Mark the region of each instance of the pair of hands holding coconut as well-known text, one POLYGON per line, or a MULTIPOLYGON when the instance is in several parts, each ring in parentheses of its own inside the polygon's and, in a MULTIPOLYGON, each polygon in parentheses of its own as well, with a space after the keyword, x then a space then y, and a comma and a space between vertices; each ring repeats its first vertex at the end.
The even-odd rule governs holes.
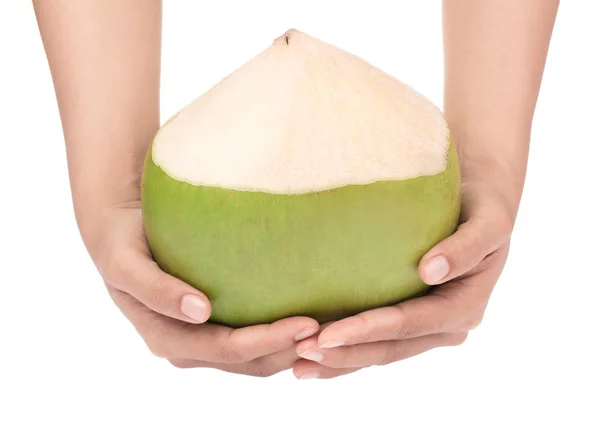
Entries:
POLYGON ((175 366, 184 368, 211 367, 230 372, 259 376, 267 376, 292 368, 297 378, 332 378, 374 365, 384 365, 422 353, 433 348, 461 344, 480 322, 490 295, 506 261, 513 216, 494 186, 483 181, 464 182, 462 222, 457 232, 437 245, 424 256, 419 268, 422 278, 429 284, 436 285, 428 295, 392 306, 376 309, 320 326, 315 320, 305 317, 292 317, 268 324, 235 329, 204 322, 210 317, 210 302, 206 296, 187 284, 161 271, 154 262, 145 239, 141 210, 137 201, 113 206, 107 210, 103 224, 97 228, 101 238, 93 255, 114 301, 135 327, 155 355, 166 358, 175 366))
POLYGON ((178 368, 207 367, 263 377, 291 368, 298 378, 332 378, 370 366, 388 364, 438 347, 461 344, 482 319, 488 300, 505 263, 525 176, 530 129, 559 0, 541 3, 518 0, 444 1, 445 95, 444 113, 458 147, 462 177, 462 207, 459 229, 424 255, 419 266, 419 274, 426 283, 435 286, 427 295, 388 307, 376 309, 320 326, 313 318, 292 317, 269 324, 233 329, 207 322, 212 310, 208 297, 191 286, 161 271, 153 259, 146 239, 139 198, 142 164, 150 141, 159 127, 159 106, 161 2, 129 0, 56 3, 34 0, 35 10, 54 81, 65 137, 76 217, 85 245, 104 279, 111 297, 157 356, 166 358, 178 368))

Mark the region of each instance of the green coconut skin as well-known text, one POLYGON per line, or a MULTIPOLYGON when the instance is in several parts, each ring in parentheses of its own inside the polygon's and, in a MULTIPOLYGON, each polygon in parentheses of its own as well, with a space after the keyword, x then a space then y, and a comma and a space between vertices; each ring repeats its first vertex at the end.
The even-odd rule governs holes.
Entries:
POLYGON ((439 174, 398 181, 380 181, 365 185, 352 185, 314 193, 292 195, 242 191, 195 185, 173 179, 153 161, 151 148, 146 158, 142 182, 142 206, 147 238, 156 262, 166 272, 190 284, 205 293, 211 301, 212 313, 210 321, 232 327, 239 327, 269 322, 295 315, 309 316, 321 322, 340 319, 365 310, 396 303, 424 294, 429 287, 418 276, 418 261, 433 246, 456 231, 460 209, 460 172, 455 146, 451 140, 446 169, 439 174))

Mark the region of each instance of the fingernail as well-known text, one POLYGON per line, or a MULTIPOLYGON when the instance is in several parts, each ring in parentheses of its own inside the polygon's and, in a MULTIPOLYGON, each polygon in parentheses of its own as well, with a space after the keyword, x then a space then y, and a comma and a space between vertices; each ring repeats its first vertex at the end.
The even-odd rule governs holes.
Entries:
POLYGON ((303 374, 303 375, 298 378, 301 379, 312 379, 317 378, 319 377, 319 373, 315 371, 311 371, 303 374))
POLYGON ((317 332, 318 328, 309 327, 305 327, 299 332, 295 335, 294 340, 296 341, 300 341, 305 339, 311 336, 317 332))
POLYGON ((318 351, 314 350, 308 350, 298 355, 303 358, 311 361, 318 362, 322 361, 323 357, 323 354, 318 351))
POLYGON ((335 348, 344 345, 344 341, 330 341, 318 346, 321 348, 335 348))
POLYGON ((444 277, 446 277, 450 269, 448 261, 442 256, 436 256, 430 260, 427 264, 425 268, 425 278, 424 282, 430 285, 434 285, 439 284, 444 277))
POLYGON ((181 304, 181 312, 191 319, 197 322, 201 323, 206 321, 206 305, 204 301, 198 296, 191 294, 187 294, 182 297, 181 304))

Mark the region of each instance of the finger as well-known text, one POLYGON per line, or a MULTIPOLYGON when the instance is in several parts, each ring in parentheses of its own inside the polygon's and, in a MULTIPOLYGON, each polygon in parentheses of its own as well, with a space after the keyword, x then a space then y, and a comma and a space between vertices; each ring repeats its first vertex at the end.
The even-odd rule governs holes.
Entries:
POLYGON ((425 296, 405 301, 396 305, 367 311, 336 322, 321 332, 318 337, 318 345, 322 348, 332 348, 343 345, 351 345, 372 342, 408 339, 440 333, 461 332, 468 331, 476 328, 482 320, 488 300, 502 270, 507 253, 507 248, 503 247, 492 255, 488 264, 476 274, 437 287, 425 296))
POLYGON ((335 368, 327 367, 312 361, 302 359, 297 361, 293 368, 293 373, 296 378, 301 379, 329 379, 356 372, 362 368, 335 368))
POLYGON ((450 330, 447 324, 452 321, 451 316, 455 315, 457 307, 452 297, 440 296, 433 292, 431 294, 395 305, 371 310, 346 318, 334 323, 322 331, 318 338, 318 345, 323 348, 333 348, 344 345, 350 345, 389 340, 408 339, 437 333, 446 332, 450 330))
POLYGON ((313 335, 319 330, 318 321, 305 317, 292 317, 269 324, 265 324, 246 327, 239 329, 232 329, 217 325, 207 324, 203 327, 189 327, 189 334, 181 338, 182 345, 181 350, 187 351, 186 357, 201 357, 213 362, 235 363, 246 362, 293 347, 300 340, 313 335))
POLYGON ((307 360, 313 361, 327 367, 336 368, 362 368, 374 365, 385 365, 417 355, 438 347, 458 345, 464 342, 467 333, 449 333, 447 334, 438 334, 398 341, 386 341, 325 349, 320 349, 317 345, 309 346, 302 344, 297 347, 298 355, 307 360))
POLYGON ((466 273, 473 269, 487 256, 508 242, 512 228, 511 220, 505 213, 496 209, 488 209, 486 205, 475 204, 477 205, 468 205, 470 214, 465 222, 457 230, 454 234, 440 242, 423 256, 419 264, 419 274, 423 281, 430 285, 437 285, 448 281, 466 273))
POLYGON ((181 369, 200 368, 213 368, 231 373, 240 374, 257 377, 266 377, 271 376, 291 368, 298 359, 295 348, 290 348, 287 350, 283 351, 256 359, 248 363, 236 363, 232 364, 216 363, 212 363, 198 360, 182 359, 169 359, 169 362, 174 366, 181 369))
POLYGON ((147 253, 136 249, 124 248, 116 254, 108 261, 102 274, 106 281, 114 287, 134 297, 148 308, 160 314, 190 323, 204 323, 210 317, 211 311, 210 301, 204 294, 188 284, 162 271, 147 253))
POLYGON ((291 348, 300 340, 310 337, 319 330, 318 322, 308 317, 292 317, 269 324, 259 325, 236 329, 208 323, 201 325, 191 325, 158 314, 147 308, 127 294, 118 291, 113 293, 113 297, 123 312, 136 328, 155 355, 167 358, 192 359, 215 363, 246 363, 261 357, 291 348))

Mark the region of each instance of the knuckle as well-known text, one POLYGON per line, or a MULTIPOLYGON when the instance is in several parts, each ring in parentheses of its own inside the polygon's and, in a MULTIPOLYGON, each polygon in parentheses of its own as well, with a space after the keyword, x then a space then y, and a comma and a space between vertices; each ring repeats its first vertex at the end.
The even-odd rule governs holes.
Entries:
POLYGON ((246 370, 246 374, 253 377, 263 378, 270 377, 276 374, 277 372, 276 370, 270 367, 262 365, 257 365, 253 364, 248 366, 246 370))
POLYGON ((177 359, 167 359, 172 366, 179 369, 185 369, 189 368, 189 364, 188 366, 187 363, 181 360, 177 359))
POLYGON ((168 285, 161 282, 159 277, 154 277, 148 281, 148 286, 151 287, 148 291, 147 295, 148 295, 147 301, 149 306, 158 311, 164 310, 169 298, 169 289, 168 285))
POLYGON ((336 369, 340 369, 352 367, 356 367, 357 363, 361 361, 361 357, 359 354, 360 348, 355 346, 349 346, 351 347, 346 347, 345 351, 330 351, 326 356, 321 364, 325 365, 330 368, 336 369))
POLYGON ((355 343, 360 343, 367 342, 372 335, 374 328, 372 323, 369 318, 362 313, 360 313, 355 315, 348 318, 347 322, 347 327, 351 327, 355 328, 351 335, 351 340, 355 343))
POLYGON ((217 360, 221 362, 233 364, 239 364, 247 362, 241 354, 233 347, 228 343, 219 347, 216 352, 217 360))
POLYGON ((475 313, 467 318, 464 323, 463 328, 467 330, 468 331, 476 329, 482 322, 483 320, 483 313, 475 313))
POLYGON ((405 350, 401 346, 396 343, 391 343, 386 349, 385 347, 385 352, 382 359, 377 365, 386 365, 394 362, 399 361, 405 358, 406 354, 405 350))
POLYGON ((148 348, 153 355, 160 358, 166 358, 170 356, 167 346, 162 342, 149 338, 151 339, 146 339, 146 343, 148 348))
POLYGON ((167 358, 173 356, 167 337, 165 335, 165 331, 159 321, 152 322, 146 322, 143 330, 138 330, 140 333, 148 348, 152 354, 160 358, 167 358))
POLYGON ((452 335, 448 343, 452 346, 459 346, 465 343, 468 337, 468 332, 461 332, 452 335))
POLYGON ((396 319, 395 332, 396 338, 400 339, 407 338, 412 338, 418 336, 422 332, 423 326, 423 322, 419 318, 414 316, 410 317, 403 311, 401 303, 395 306, 398 311, 398 319, 396 319))

